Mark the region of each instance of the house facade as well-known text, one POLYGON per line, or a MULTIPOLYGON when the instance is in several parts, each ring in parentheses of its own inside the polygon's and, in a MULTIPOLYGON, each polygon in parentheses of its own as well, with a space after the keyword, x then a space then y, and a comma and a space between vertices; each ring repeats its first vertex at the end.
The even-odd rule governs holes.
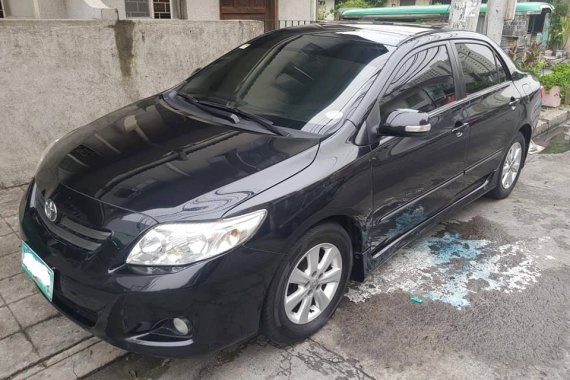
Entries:
POLYGON ((284 1, 272 0, 125 0, 126 16, 129 18, 142 17, 165 18, 177 18, 197 20, 249 19, 267 21, 288 20, 316 20, 319 0, 288 0, 284 1))
MULTIPOLYGON (((287 22, 287 26, 296 23, 306 23, 316 20, 319 16, 319 9, 334 9, 334 0, 0 0, 0 18, 42 19, 109 18, 115 17, 119 19, 131 18, 184 19, 199 21, 240 19, 257 20, 264 21, 269 28, 274 28, 287 22)), ((331 18, 327 13, 326 18, 331 18)))

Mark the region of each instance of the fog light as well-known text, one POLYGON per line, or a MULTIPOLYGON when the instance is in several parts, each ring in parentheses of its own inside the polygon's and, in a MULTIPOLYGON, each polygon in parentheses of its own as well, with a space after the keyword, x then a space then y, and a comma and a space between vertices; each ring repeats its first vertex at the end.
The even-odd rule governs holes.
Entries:
POLYGON ((187 319, 183 318, 174 318, 172 321, 173 325, 177 332, 181 334, 182 335, 188 335, 190 331, 190 326, 189 328, 190 323, 187 319))

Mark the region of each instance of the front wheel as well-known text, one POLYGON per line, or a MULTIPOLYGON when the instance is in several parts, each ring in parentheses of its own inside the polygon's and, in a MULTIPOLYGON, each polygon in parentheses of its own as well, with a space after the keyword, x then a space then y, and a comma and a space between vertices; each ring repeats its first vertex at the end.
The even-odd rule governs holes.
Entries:
POLYGON ((350 239, 347 233, 341 226, 327 222, 310 230, 295 244, 288 257, 276 275, 269 290, 264 307, 262 319, 262 330, 271 341, 278 344, 290 344, 308 337, 317 331, 330 319, 337 307, 345 291, 352 264, 352 247, 350 239))
POLYGON ((487 194, 491 197, 498 199, 507 198, 514 188, 520 175, 526 150, 526 143, 524 137, 521 133, 518 133, 511 143, 507 152, 502 162, 499 172, 498 182, 496 187, 487 194))

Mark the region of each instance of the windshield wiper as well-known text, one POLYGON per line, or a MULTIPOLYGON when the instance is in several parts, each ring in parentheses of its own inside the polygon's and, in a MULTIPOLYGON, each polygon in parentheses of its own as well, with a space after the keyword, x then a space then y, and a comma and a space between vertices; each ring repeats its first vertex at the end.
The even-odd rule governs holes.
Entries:
POLYGON ((211 107, 203 104, 203 102, 197 99, 191 95, 183 93, 177 93, 177 95, 183 98, 196 107, 206 112, 214 115, 220 117, 222 117, 236 124, 240 122, 240 120, 238 116, 232 113, 229 114, 225 113, 212 112, 211 107))
POLYGON ((249 119, 264 127, 267 130, 277 135, 284 136, 289 136, 290 134, 281 130, 270 121, 260 116, 243 111, 237 108, 214 102, 202 100, 200 100, 189 94, 180 92, 177 94, 203 110, 204 106, 218 109, 229 113, 228 117, 231 118, 231 121, 237 124, 241 121, 238 115, 244 118, 249 119))

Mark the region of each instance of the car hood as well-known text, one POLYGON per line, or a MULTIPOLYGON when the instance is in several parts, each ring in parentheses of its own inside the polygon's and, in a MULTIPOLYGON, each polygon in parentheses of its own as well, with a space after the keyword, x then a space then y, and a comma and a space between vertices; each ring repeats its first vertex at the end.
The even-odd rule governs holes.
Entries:
POLYGON ((110 205, 145 214, 161 221, 216 218, 240 203, 304 169, 313 161, 320 139, 286 137, 238 129, 188 114, 171 107, 159 95, 140 101, 105 116, 64 136, 48 151, 36 174, 36 185, 43 196, 49 197, 60 185, 110 205))

